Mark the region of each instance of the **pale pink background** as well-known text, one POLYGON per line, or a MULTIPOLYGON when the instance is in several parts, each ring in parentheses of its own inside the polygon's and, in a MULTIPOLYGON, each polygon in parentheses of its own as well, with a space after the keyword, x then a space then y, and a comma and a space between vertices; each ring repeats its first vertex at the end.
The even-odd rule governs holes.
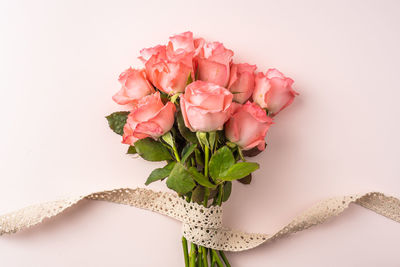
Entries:
MULTIPOLYGON (((332 196, 376 190, 400 197, 399 161, 400 141, 399 73, 400 65, 400 1, 394 1, 203 1, 95 1, 2 1, 0 5, 0 105, 1 122, 0 145, 0 214, 34 203, 105 189, 142 186, 146 175, 160 165, 129 157, 124 154, 126 147, 120 143, 120 138, 108 129, 104 116, 118 109, 110 97, 119 87, 117 78, 122 69, 140 64, 136 58, 140 49, 165 41, 169 35, 187 30, 211 40, 221 41, 236 52, 235 60, 257 64, 262 71, 275 66, 294 79, 296 88, 301 94, 292 106, 279 115, 268 136, 268 149, 255 159, 262 165, 250 187, 234 183, 233 195, 225 209, 225 222, 229 226, 249 231, 272 233, 301 211, 317 201, 332 196)), ((62 215, 28 231, 0 238, 0 266, 21 266, 182 266, 179 223, 171 219, 135 208, 101 202, 86 202, 62 215)), ((250 251, 228 255, 234 266, 400 266, 400 224, 353 205, 347 212, 326 224, 250 251)), ((167 190, 160 182, 151 188, 167 190)))

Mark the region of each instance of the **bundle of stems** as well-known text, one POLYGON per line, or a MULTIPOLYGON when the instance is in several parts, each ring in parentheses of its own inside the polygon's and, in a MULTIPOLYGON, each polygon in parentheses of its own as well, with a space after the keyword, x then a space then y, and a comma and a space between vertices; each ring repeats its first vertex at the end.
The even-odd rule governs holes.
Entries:
MULTIPOLYGON (((183 235, 182 239, 182 243, 185 265, 185 267, 212 267, 216 266, 221 267, 225 267, 223 266, 229 267, 231 266, 224 252, 201 246, 191 243, 191 248, 189 253, 188 243, 185 237, 183 235)), ((218 193, 212 205, 222 206, 223 189, 223 185, 222 183, 219 187, 218 193)), ((208 177, 209 149, 207 146, 205 146, 204 174, 205 177, 208 177)), ((209 192, 208 188, 205 188, 204 199, 202 203, 204 207, 208 207, 208 202, 209 192)), ((193 200, 189 197, 185 198, 189 203, 193 200)))

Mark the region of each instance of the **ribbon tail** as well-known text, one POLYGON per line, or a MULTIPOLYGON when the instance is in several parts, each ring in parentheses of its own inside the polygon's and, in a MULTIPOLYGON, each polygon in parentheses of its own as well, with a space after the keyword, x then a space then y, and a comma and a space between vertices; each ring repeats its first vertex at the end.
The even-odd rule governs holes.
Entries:
POLYGON ((270 242, 309 228, 315 225, 321 224, 330 219, 341 214, 350 204, 354 203, 371 210, 381 215, 400 223, 400 200, 394 197, 387 196, 378 192, 372 192, 361 195, 354 195, 331 198, 319 202, 296 217, 289 223, 273 234, 251 233, 228 229, 222 226, 222 208, 218 206, 206 208, 195 203, 189 203, 175 194, 164 192, 156 192, 149 189, 138 188, 134 189, 124 188, 94 193, 84 196, 74 197, 40 204, 27 207, 0 217, 0 235, 7 233, 14 233, 41 223, 44 219, 55 217, 70 207, 85 199, 94 200, 99 200, 128 205, 152 211, 175 219, 183 223, 182 231, 187 240, 196 244, 210 248, 227 251, 241 251, 254 248, 264 243, 270 242))

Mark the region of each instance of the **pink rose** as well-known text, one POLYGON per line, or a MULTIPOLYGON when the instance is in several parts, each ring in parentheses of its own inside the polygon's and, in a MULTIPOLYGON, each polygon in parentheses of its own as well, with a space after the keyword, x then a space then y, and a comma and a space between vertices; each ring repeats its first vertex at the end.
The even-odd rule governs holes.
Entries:
POLYGON ((138 58, 144 63, 145 63, 154 55, 161 54, 162 57, 166 57, 167 50, 165 45, 157 45, 157 46, 149 48, 145 48, 140 51, 141 56, 138 58))
POLYGON ((170 102, 164 105, 160 97, 160 93, 156 91, 156 93, 146 96, 138 101, 138 102, 128 116, 127 121, 124 127, 123 143, 133 145, 137 140, 149 137, 158 138, 170 130, 174 123, 174 115, 176 108, 174 104, 170 102))
POLYGON ((197 63, 198 79, 203 81, 210 82, 217 84, 223 87, 227 87, 229 81, 230 71, 230 64, 232 60, 233 55, 233 51, 225 48, 222 43, 217 42, 213 42, 204 44, 199 55, 194 59, 197 63))
POLYGON ((195 81, 187 86, 184 94, 180 96, 180 104, 185 124, 190 130, 195 131, 209 132, 223 129, 223 125, 229 118, 233 95, 226 89, 215 84, 202 81, 195 81))
POLYGON ((139 57, 145 65, 147 77, 152 83, 156 87, 160 90, 168 94, 172 95, 179 92, 183 92, 190 74, 194 78, 193 63, 193 52, 188 53, 181 49, 177 49, 180 51, 174 51, 172 46, 156 46, 156 47, 144 49, 141 52, 142 57, 139 57))
POLYGON ((198 39, 193 39, 193 33, 189 31, 169 37, 170 41, 167 46, 176 53, 180 53, 184 52, 189 53, 194 51, 193 56, 196 56, 200 51, 204 43, 204 40, 200 38, 198 39))
POLYGON ((154 88, 152 86, 147 79, 144 69, 139 70, 130 68, 125 71, 119 76, 119 81, 122 85, 122 87, 119 92, 118 92, 113 96, 113 100, 117 103, 123 105, 131 103, 135 103, 138 100, 145 96, 155 92, 154 88))
POLYGON ((277 114, 283 109, 289 105, 293 102, 294 98, 298 93, 294 91, 291 87, 294 81, 292 79, 285 77, 282 73, 275 69, 269 69, 265 75, 262 73, 258 73, 255 79, 255 88, 253 94, 253 101, 255 102, 263 108, 266 108, 271 116, 273 116, 277 114))
POLYGON ((242 104, 246 102, 249 99, 253 92, 255 83, 255 76, 254 72, 257 68, 256 65, 250 65, 246 63, 242 64, 232 64, 230 71, 230 79, 229 83, 228 88, 233 94, 233 100, 242 104))
POLYGON ((245 105, 234 103, 233 113, 232 116, 226 124, 225 127, 225 135, 231 142, 235 143, 244 150, 248 150, 257 146, 257 148, 261 151, 265 149, 265 137, 269 127, 273 123, 271 118, 267 116, 265 111, 257 105, 248 101, 245 105))

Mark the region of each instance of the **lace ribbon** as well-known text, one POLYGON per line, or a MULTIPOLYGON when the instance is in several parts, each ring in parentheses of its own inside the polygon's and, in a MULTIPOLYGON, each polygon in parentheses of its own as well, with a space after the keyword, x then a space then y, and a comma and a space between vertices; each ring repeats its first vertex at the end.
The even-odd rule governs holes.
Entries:
POLYGON ((249 233, 233 230, 223 227, 222 222, 222 207, 205 208, 195 203, 189 203, 174 194, 165 192, 157 192, 142 188, 132 189, 127 188, 95 193, 89 195, 64 199, 40 204, 27 207, 0 217, 0 235, 7 233, 13 233, 38 224, 45 219, 54 217, 70 207, 85 199, 96 200, 102 200, 136 207, 149 210, 177 219, 183 223, 183 234, 190 242, 214 249, 228 251, 241 251, 257 247, 261 244, 275 240, 296 232, 304 230, 314 225, 320 224, 332 217, 339 215, 352 203, 360 205, 377 213, 400 223, 400 200, 377 192, 372 192, 361 195, 355 195, 332 198, 319 202, 298 216, 276 233, 270 234, 249 233))

